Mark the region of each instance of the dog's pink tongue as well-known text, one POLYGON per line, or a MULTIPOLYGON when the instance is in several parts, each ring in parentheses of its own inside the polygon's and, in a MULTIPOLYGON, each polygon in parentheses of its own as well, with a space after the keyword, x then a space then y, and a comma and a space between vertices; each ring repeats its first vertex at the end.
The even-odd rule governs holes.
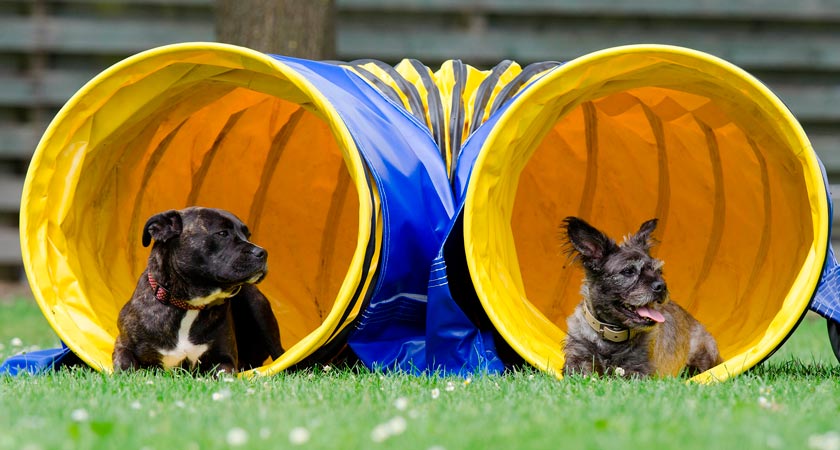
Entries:
POLYGON ((636 312, 639 316, 647 318, 656 322, 660 323, 664 322, 665 318, 660 312, 650 308, 646 307, 641 307, 636 310, 636 312))

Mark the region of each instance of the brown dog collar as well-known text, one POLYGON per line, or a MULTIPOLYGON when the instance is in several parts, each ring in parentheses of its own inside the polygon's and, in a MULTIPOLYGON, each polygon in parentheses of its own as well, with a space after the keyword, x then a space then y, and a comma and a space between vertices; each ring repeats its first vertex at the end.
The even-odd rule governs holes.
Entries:
POLYGON ((150 273, 147 273, 150 286, 154 292, 155 298, 161 303, 165 305, 170 305, 183 310, 204 310, 208 305, 194 305, 182 300, 172 298, 168 290, 159 284, 150 273))
POLYGON ((584 316, 587 322, 598 334, 601 338, 612 342, 621 343, 629 340, 636 336, 638 330, 633 330, 602 322, 593 316, 585 302, 583 302, 583 306, 584 316))

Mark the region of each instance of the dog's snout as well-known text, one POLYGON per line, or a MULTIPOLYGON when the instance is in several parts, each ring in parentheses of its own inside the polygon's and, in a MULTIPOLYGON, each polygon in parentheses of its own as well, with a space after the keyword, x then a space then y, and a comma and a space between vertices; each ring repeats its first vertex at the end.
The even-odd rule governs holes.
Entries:
POLYGON ((266 259, 267 257, 267 251, 259 246, 255 246, 251 249, 250 253, 259 259, 266 259))
POLYGON ((660 293, 664 291, 665 287, 665 283, 661 281, 654 281, 651 285, 651 287, 652 291, 656 293, 660 293))

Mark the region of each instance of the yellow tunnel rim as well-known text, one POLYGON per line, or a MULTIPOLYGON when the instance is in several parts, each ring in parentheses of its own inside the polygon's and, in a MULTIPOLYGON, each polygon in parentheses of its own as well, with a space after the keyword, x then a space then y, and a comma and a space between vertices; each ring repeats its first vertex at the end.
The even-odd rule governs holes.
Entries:
POLYGON ((38 187, 38 181, 45 176, 52 176, 52 169, 45 170, 44 163, 59 154, 64 149, 50 143, 63 123, 77 120, 74 115, 81 113, 87 118, 86 110, 94 100, 105 98, 116 90, 106 85, 109 81, 127 75, 137 64, 157 60, 165 61, 199 52, 237 57, 241 60, 241 68, 275 76, 295 85, 307 98, 328 124, 341 150, 345 165, 353 181, 358 197, 358 235, 353 255, 331 311, 318 327, 276 361, 255 371, 264 374, 275 373, 289 367, 313 351, 312 343, 325 343, 333 331, 339 327, 343 312, 348 307, 356 290, 367 277, 364 271, 365 257, 371 237, 373 210, 371 189, 368 184, 366 170, 354 140, 338 113, 327 98, 302 76, 281 61, 263 53, 239 46, 209 42, 192 42, 158 47, 126 58, 97 75, 74 94, 51 121, 34 152, 25 180, 22 195, 19 226, 23 265, 32 288, 33 295, 45 317, 60 339, 86 363, 97 370, 110 370, 110 362, 104 366, 77 337, 79 333, 67 330, 51 308, 60 294, 51 290, 51 265, 46 255, 39 252, 39 238, 34 231, 48 226, 47 210, 64 210, 68 206, 45 202, 48 193, 38 187))
MULTIPOLYGON (((617 58, 658 58, 666 64, 688 65, 716 70, 749 91, 752 98, 765 116, 772 118, 774 127, 796 153, 803 167, 804 183, 810 202, 814 237, 807 256, 771 325, 772 331, 767 334, 761 344, 772 351, 784 341, 805 313, 818 282, 827 247, 829 222, 828 205, 821 166, 801 126, 783 102, 755 77, 729 62, 702 52, 676 46, 641 44, 616 47, 584 55, 556 68, 538 80, 512 101, 483 144, 483 151, 494 144, 507 128, 529 116, 522 111, 535 108, 534 98, 552 91, 567 93, 573 89, 583 93, 581 97, 567 99, 575 105, 566 104, 558 119, 569 112, 580 102, 597 98, 597 91, 607 79, 594 69, 604 67, 617 58)), ((465 250, 469 269, 480 302, 502 337, 527 361, 539 369, 561 376, 562 357, 553 359, 543 351, 549 345, 544 341, 554 341, 564 336, 557 326, 548 322, 528 300, 521 282, 516 280, 516 274, 509 276, 493 265, 501 254, 515 255, 515 246, 512 235, 503 233, 490 236, 485 228, 491 214, 486 206, 492 203, 489 195, 507 168, 502 164, 491 164, 495 159, 504 158, 509 162, 511 157, 500 152, 481 151, 476 159, 467 189, 464 211, 465 250), (534 320, 551 331, 535 340, 523 336, 496 308, 500 300, 521 303, 534 320)), ((691 379, 703 383, 721 381, 741 373, 762 361, 769 352, 752 349, 728 359, 722 364, 691 379)), ((532 147, 519 157, 527 160, 536 148, 532 147)), ((635 80, 635 87, 652 86, 643 80, 635 80)), ((494 204, 493 208, 505 208, 509 218, 511 206, 494 204)))

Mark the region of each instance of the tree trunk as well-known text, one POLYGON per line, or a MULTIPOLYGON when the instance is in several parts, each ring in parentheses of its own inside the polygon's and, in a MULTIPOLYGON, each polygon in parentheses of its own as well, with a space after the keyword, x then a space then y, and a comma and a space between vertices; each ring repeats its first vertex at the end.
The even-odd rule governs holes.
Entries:
POLYGON ((263 52, 319 60, 335 58, 335 15, 334 0, 216 0, 216 33, 218 41, 242 46, 263 52))

